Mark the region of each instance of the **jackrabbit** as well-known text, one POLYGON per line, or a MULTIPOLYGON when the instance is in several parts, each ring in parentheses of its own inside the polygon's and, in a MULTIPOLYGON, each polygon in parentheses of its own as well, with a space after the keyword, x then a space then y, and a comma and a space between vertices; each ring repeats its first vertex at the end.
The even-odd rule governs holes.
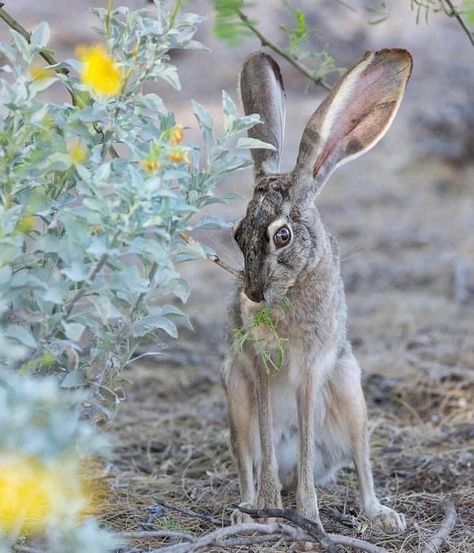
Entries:
MULTIPOLYGON (((367 152, 385 135, 397 112, 412 68, 411 54, 402 49, 385 49, 375 53, 367 52, 337 83, 309 120, 303 133, 295 168, 288 174, 279 173, 285 117, 285 94, 278 64, 262 51, 250 55, 244 63, 240 78, 241 95, 246 114, 258 113, 263 121, 248 132, 251 137, 270 143, 275 149, 253 149, 255 189, 245 216, 236 227, 235 238, 244 256, 244 281, 236 295, 232 313, 232 326, 248 338, 231 347, 222 372, 227 401, 232 451, 237 465, 242 502, 256 508, 281 508, 281 485, 296 485, 297 510, 304 516, 320 524, 315 485, 329 483, 338 469, 353 462, 358 476, 361 508, 366 516, 387 532, 402 532, 405 528, 404 516, 381 504, 375 495, 370 461, 365 402, 360 382, 360 369, 346 334, 346 305, 336 241, 324 228, 315 204, 318 194, 335 168, 367 152), (285 351, 279 370, 270 370, 262 351, 271 359, 282 347, 285 351), (263 307, 271 314, 271 324, 254 324, 263 307)), ((249 519, 237 510, 233 515, 234 523, 249 519)))

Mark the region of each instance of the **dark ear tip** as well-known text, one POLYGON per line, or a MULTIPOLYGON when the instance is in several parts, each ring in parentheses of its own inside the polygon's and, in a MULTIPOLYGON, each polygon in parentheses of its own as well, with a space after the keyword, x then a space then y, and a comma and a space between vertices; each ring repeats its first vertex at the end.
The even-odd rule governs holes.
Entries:
POLYGON ((249 68, 261 67, 266 64, 267 64, 274 74, 286 98, 286 94, 284 88, 283 81, 280 68, 278 64, 272 56, 261 50, 248 54, 243 63, 242 70, 241 74, 245 74, 249 68))
POLYGON ((396 57, 402 60, 411 66, 413 65, 413 58, 411 54, 408 50, 401 48, 386 48, 381 50, 380 50, 375 53, 376 56, 385 56, 396 57))

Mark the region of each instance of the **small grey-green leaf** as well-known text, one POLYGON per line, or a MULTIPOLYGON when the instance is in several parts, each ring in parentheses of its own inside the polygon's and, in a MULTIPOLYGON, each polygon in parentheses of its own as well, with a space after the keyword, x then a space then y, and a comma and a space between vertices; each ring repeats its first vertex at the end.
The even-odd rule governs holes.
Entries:
POLYGON ((50 31, 49 26, 47 22, 41 22, 31 33, 30 41, 31 45, 41 49, 45 47, 49 41, 50 37, 50 31))
POLYGON ((266 149, 275 151, 277 149, 271 144, 254 138, 246 137, 241 137, 237 142, 237 148, 242 149, 252 149, 256 148, 261 149, 266 149))

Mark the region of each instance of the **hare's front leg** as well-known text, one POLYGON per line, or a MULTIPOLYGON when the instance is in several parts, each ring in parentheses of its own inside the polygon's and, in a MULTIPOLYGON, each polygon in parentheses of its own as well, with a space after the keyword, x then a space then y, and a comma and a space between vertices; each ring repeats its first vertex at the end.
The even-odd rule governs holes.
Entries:
POLYGON ((278 473, 278 468, 272 434, 273 423, 272 418, 269 376, 263 367, 259 367, 255 384, 257 404, 257 408, 261 453, 258 482, 257 499, 257 508, 261 509, 270 508, 282 508, 281 493, 281 486, 278 473))
POLYGON ((337 390, 337 409, 348 431, 353 459, 359 483, 361 508, 364 514, 378 526, 388 533, 399 533, 404 531, 406 527, 405 517, 388 507, 382 505, 375 494, 370 458, 369 437, 367 427, 367 421, 366 406, 360 382, 360 368, 352 353, 348 353, 339 361, 340 375, 337 390))
MULTIPOLYGON (((252 452, 254 448, 252 441, 252 417, 255 413, 252 385, 248 380, 238 358, 230 357, 226 362, 223 373, 223 382, 227 401, 228 419, 230 431, 230 441, 231 449, 237 468, 242 505, 251 508, 255 508, 255 490, 253 469, 254 461, 252 452)), ((244 522, 251 522, 253 518, 236 509, 232 514, 232 523, 236 524, 244 522)))
POLYGON ((314 413, 316 392, 315 387, 314 376, 310 370, 308 373, 302 376, 297 392, 297 401, 299 432, 299 449, 298 478, 296 498, 297 498, 297 510, 303 516, 317 523, 323 530, 320 520, 315 487, 314 482, 315 448, 314 413))

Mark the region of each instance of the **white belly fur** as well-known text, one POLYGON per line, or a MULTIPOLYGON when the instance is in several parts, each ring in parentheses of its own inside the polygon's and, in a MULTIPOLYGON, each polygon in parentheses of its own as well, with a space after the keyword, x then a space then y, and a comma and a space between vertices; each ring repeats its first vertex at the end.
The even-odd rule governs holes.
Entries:
MULTIPOLYGON (((273 427, 273 438, 279 471, 280 481, 284 487, 292 487, 296 484, 299 443, 297 409, 295 388, 289 385, 288 379, 276 376, 271 379, 271 396, 273 427)), ((344 466, 350 466, 352 461, 350 453, 349 441, 343 429, 335 422, 329 423, 327 420, 326 395, 323 391, 316 401, 316 408, 314 414, 315 436, 315 453, 314 476, 315 483, 319 485, 326 485, 332 482, 338 470, 344 466)), ((258 440, 254 440, 254 455, 255 465, 259 467, 260 457, 260 451, 258 440)), ((258 435, 257 425, 255 425, 254 436, 258 435)))

